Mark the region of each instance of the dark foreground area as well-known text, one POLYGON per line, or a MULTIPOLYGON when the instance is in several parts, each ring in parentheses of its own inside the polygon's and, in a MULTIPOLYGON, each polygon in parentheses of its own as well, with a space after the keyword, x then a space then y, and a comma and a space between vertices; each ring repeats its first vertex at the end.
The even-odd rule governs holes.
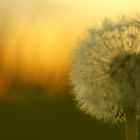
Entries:
POLYGON ((56 97, 49 97, 41 98, 42 91, 38 89, 33 89, 25 88, 20 87, 19 89, 14 88, 14 90, 10 93, 11 95, 18 91, 26 92, 26 95, 28 95, 28 100, 25 102, 17 102, 5 100, 0 100, 0 139, 3 140, 124 140, 124 126, 120 124, 116 125, 108 124, 93 119, 87 115, 80 111, 75 107, 75 103, 72 99, 71 95, 67 93, 62 96, 56 97))

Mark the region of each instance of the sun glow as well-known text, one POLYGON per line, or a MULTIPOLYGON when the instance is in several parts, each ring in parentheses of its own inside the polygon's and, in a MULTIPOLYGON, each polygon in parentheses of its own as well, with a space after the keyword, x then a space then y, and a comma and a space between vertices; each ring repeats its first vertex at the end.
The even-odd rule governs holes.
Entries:
POLYGON ((140 2, 137 0, 117 0, 119 1, 113 0, 104 1, 102 0, 66 0, 45 0, 40 2, 39 0, 34 1, 30 0, 21 1, 15 0, 9 3, 10 2, 6 0, 4 1, 0 1, 1 5, 0 9, 7 14, 0 14, 0 20, 2 21, 0 27, 0 35, 5 37, 1 37, 1 45, 3 49, 3 55, 1 64, 2 64, 1 76, 2 82, 0 84, 2 91, 5 83, 10 83, 11 79, 17 74, 21 79, 37 84, 37 83, 41 84, 45 86, 49 83, 49 86, 53 89, 57 89, 58 86, 62 88, 66 86, 66 78, 67 72, 70 66, 71 55, 73 48, 77 46, 79 40, 83 35, 86 31, 86 29, 98 24, 105 17, 110 17, 115 19, 118 16, 122 14, 128 14, 132 15, 139 12, 139 6, 140 2), (51 78, 52 83, 48 82, 51 78), (9 16, 7 13, 9 12, 9 16), (4 25, 3 27, 2 22, 4 25))

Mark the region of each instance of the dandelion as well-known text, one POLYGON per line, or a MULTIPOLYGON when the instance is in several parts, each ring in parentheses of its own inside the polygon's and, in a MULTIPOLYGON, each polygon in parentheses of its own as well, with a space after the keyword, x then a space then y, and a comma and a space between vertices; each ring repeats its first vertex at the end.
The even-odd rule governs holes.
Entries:
POLYGON ((116 122, 121 121, 125 121, 126 125, 126 140, 137 140, 136 127, 136 119, 138 119, 140 115, 140 20, 137 16, 136 18, 123 17, 117 21, 112 21, 107 19, 103 22, 102 26, 96 29, 90 29, 88 33, 88 37, 80 43, 80 47, 75 50, 74 57, 72 67, 70 75, 70 79, 74 87, 74 95, 78 105, 82 110, 94 117, 106 121, 116 122))

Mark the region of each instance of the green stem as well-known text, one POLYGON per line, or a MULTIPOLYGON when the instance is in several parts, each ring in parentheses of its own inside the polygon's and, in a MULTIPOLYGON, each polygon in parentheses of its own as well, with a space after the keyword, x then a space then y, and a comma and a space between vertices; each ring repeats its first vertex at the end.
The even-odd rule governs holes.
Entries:
POLYGON ((126 140, 137 140, 137 128, 136 115, 135 111, 130 111, 126 113, 126 140))

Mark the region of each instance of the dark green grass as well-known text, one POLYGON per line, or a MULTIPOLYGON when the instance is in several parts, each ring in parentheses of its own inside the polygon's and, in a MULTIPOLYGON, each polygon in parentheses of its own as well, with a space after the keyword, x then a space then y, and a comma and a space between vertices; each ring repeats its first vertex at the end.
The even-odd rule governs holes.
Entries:
POLYGON ((16 85, 9 92, 7 99, 0 101, 0 139, 3 140, 123 140, 124 138, 124 129, 122 125, 112 125, 103 123, 92 118, 80 111, 76 108, 71 96, 67 91, 61 96, 52 98, 45 96, 46 92, 38 88, 33 88, 23 85, 22 86, 16 85), (26 100, 21 103, 12 102, 7 100, 9 95, 11 97, 15 92, 16 90, 16 94, 21 93, 26 95, 26 100))

